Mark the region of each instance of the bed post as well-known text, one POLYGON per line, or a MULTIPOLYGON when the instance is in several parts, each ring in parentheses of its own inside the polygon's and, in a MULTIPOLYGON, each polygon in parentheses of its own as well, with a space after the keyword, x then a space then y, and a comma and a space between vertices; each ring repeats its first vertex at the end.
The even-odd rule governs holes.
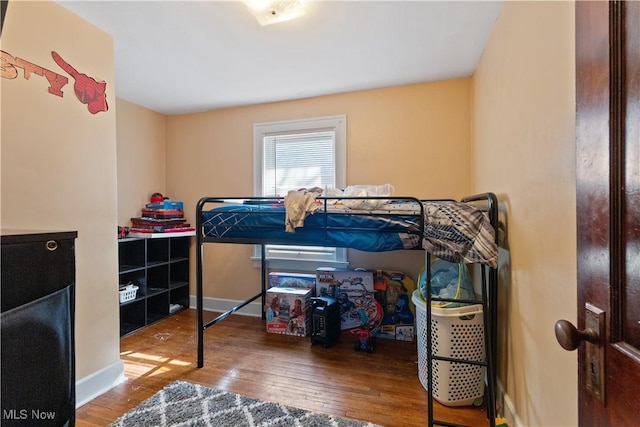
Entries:
POLYGON ((261 282, 261 316, 264 321, 266 318, 265 308, 266 306, 267 274, 266 253, 265 244, 261 244, 261 275, 262 273, 261 282))
MULTIPOLYGON (((427 383, 429 396, 427 400, 428 412, 428 426, 434 426, 434 417, 433 386, 433 364, 431 356, 433 353, 433 348, 432 337, 433 333, 431 325, 432 323, 432 313, 431 309, 432 305, 431 301, 432 293, 432 282, 431 284, 432 275, 431 254, 427 251, 425 251, 425 270, 426 288, 425 292, 426 306, 426 317, 425 326, 426 330, 427 358, 427 383)), ((417 284, 418 288, 420 287, 420 283, 417 284)))
MULTIPOLYGON (((498 330, 498 266, 494 268, 487 266, 483 266, 489 269, 489 275, 487 285, 489 312, 491 316, 489 326, 489 330, 491 334, 490 340, 488 344, 490 352, 492 371, 487 380, 491 382, 490 405, 488 415, 497 416, 496 401, 498 358, 497 338, 498 330)), ((488 213, 490 221, 494 229, 496 245, 499 245, 499 232, 498 203, 497 196, 493 193, 486 193, 488 205, 488 213)))
MULTIPOLYGON (((485 366, 486 370, 485 376, 486 386, 484 393, 488 421, 490 427, 494 427, 496 423, 496 381, 497 359, 497 337, 498 293, 497 289, 498 277, 498 270, 485 263, 480 263, 481 283, 481 300, 458 300, 450 298, 433 297, 432 288, 431 254, 426 250, 425 262, 426 294, 426 324, 427 370, 427 389, 432 390, 433 360, 445 360, 476 365, 485 366), (483 362, 438 356, 433 354, 432 331, 431 325, 432 317, 431 300, 456 302, 457 301, 470 304, 482 304, 485 357, 483 362)), ((486 203, 487 216, 495 234, 495 243, 499 245, 498 228, 498 208, 497 197, 492 193, 484 193, 462 199, 463 203, 481 202, 486 203)), ((433 393, 429 391, 428 402, 428 426, 443 425, 458 426, 458 424, 445 423, 434 419, 433 393)))
POLYGON ((203 198, 197 203, 196 214, 196 298, 197 320, 197 338, 198 342, 197 361, 197 367, 201 369, 204 365, 204 338, 203 305, 203 280, 202 265, 203 261, 202 240, 202 214, 203 198))

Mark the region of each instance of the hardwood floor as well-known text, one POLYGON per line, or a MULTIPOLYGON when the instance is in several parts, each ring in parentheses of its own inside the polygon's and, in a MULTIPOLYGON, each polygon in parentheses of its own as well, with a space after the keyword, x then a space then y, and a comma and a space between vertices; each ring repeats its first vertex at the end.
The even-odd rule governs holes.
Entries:
MULTIPOLYGON (((427 395, 417 376, 417 355, 415 343, 378 339, 376 349, 372 354, 353 351, 353 337, 343 334, 339 343, 331 347, 311 346, 310 339, 265 333, 262 319, 237 315, 233 315, 205 331, 205 366, 199 370, 196 366, 197 337, 195 310, 187 310, 121 339, 121 357, 125 365, 125 374, 128 380, 79 408, 77 414, 76 427, 106 426, 174 380, 182 380, 222 389, 259 399, 276 402, 309 410, 369 421, 386 426, 427 426, 427 395)), ((474 427, 489 425, 484 409, 475 407, 447 407, 435 402, 435 418, 474 427)))

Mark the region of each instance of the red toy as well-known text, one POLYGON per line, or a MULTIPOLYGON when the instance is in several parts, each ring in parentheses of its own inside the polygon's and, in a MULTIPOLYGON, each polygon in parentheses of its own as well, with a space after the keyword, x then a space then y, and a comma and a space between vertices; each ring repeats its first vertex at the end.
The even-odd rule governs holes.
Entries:
POLYGON ((358 336, 358 341, 355 343, 354 348, 355 351, 366 351, 369 353, 373 353, 375 346, 375 336, 373 332, 363 328, 361 328, 354 331, 358 336))
POLYGON ((162 203, 164 199, 163 195, 160 193, 156 193, 153 193, 150 199, 150 202, 153 203, 162 203))
MULTIPOLYGON (((354 351, 366 351, 371 354, 375 348, 375 340, 380 328, 381 317, 376 315, 369 318, 369 312, 363 308, 364 309, 360 309, 360 327, 354 329, 352 332, 358 336, 358 339, 354 346, 354 351)), ((381 306, 378 302, 374 300, 376 305, 381 306)), ((377 312, 382 313, 382 308, 380 308, 377 312)))
POLYGON ((124 238, 129 234, 130 230, 130 228, 128 227, 119 226, 117 227, 118 231, 118 238, 120 239, 124 238))

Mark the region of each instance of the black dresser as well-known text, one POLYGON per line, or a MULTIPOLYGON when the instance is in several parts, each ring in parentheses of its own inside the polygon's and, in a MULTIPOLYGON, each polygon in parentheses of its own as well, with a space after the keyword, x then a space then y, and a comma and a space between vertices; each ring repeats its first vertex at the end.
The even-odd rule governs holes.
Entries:
POLYGON ((11 230, 1 230, 1 301, 0 327, 1 331, 1 382, 1 426, 73 426, 75 422, 75 373, 74 338, 75 278, 75 252, 74 245, 77 235, 76 231, 62 232, 11 230))

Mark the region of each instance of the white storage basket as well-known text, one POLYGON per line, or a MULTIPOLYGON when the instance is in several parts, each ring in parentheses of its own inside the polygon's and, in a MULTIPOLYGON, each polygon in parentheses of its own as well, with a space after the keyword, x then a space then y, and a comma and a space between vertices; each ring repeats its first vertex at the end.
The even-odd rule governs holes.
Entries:
POLYGON ((130 301, 135 299, 138 291, 139 287, 134 285, 129 285, 124 288, 124 289, 119 291, 119 297, 120 303, 122 303, 130 301))
MULTIPOLYGON (((434 355, 474 361, 485 361, 484 331, 482 305, 476 304, 454 308, 440 308, 432 307, 432 350, 434 355)), ((433 390, 432 395, 439 402, 448 406, 467 406, 471 405, 484 394, 484 386, 485 366, 436 360, 432 360, 432 367, 433 376, 432 383, 433 390)), ((418 371, 420 382, 428 392, 428 375, 426 313, 426 303, 416 289, 411 297, 416 309, 416 326, 418 358, 418 371)))

